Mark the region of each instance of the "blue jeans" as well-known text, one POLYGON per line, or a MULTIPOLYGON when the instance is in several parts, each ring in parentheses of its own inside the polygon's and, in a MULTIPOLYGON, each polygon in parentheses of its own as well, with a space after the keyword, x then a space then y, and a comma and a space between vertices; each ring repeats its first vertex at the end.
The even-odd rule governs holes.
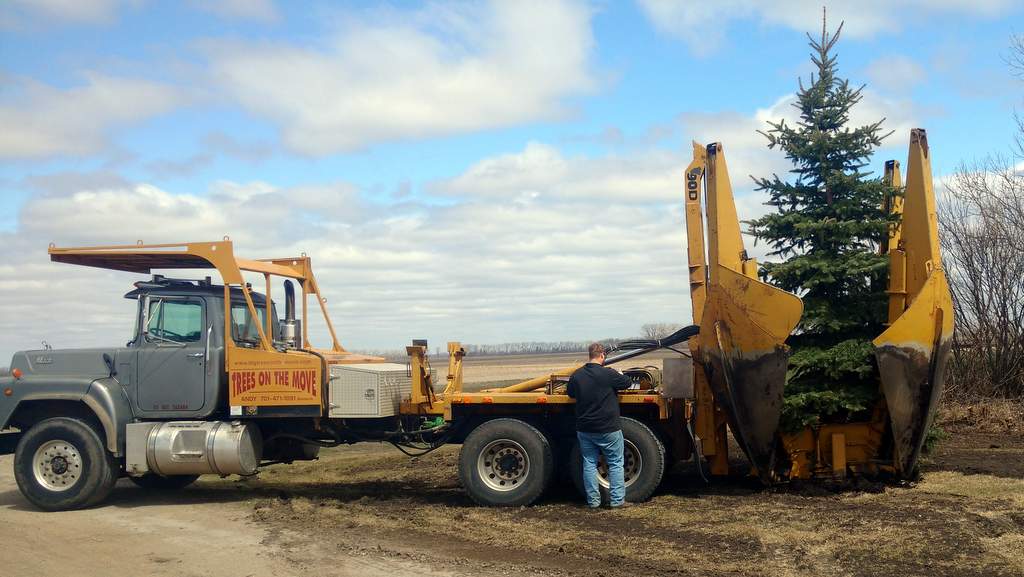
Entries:
POLYGON ((624 472, 623 468, 624 458, 623 454, 624 448, 623 434, 621 430, 608 433, 595 433, 577 432, 583 468, 583 481, 588 507, 599 507, 601 503, 601 498, 598 481, 598 464, 600 456, 604 455, 608 468, 609 491, 610 505, 614 507, 622 505, 625 497, 624 472))

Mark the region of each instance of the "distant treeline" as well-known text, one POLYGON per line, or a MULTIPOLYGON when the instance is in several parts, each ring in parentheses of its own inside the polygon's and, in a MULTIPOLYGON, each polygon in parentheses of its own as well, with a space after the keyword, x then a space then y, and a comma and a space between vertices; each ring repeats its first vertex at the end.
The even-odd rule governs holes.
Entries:
MULTIPOLYGON (((518 342, 491 344, 462 344, 468 355, 476 356, 524 355, 584 353, 593 341, 589 341, 518 342)), ((666 337, 683 326, 675 323, 649 323, 641 326, 641 339, 658 339, 666 337)), ((376 349, 355 351, 364 354, 385 357, 392 360, 400 360, 406 357, 405 349, 376 349)), ((615 346, 626 340, 630 340, 637 337, 628 338, 607 338, 597 340, 607 348, 615 346)), ((447 346, 433 345, 431 349, 431 355, 437 357, 448 357, 447 346)))
POLYGON ((7 367, 0 367, 0 376, 7 376, 9 373, 9 368, 7 367))
MULTIPOLYGON (((461 344, 469 356, 531 355, 549 354, 585 353, 591 341, 577 341, 535 342, 534 341, 492 344, 461 344)), ((360 350, 359 353, 385 357, 389 359, 396 360, 406 358, 405 350, 382 349, 380 350, 360 350)), ((435 357, 448 357, 447 346, 441 346, 431 345, 430 354, 435 357)), ((626 339, 617 338, 599 339, 606 347, 613 346, 626 339)))
MULTIPOLYGON (((522 342, 491 344, 464 344, 463 346, 467 353, 475 356, 492 355, 550 354, 571 353, 580 353, 585 352, 592 341, 561 341, 559 342, 522 342)), ((605 346, 614 345, 624 339, 600 339, 605 346)), ((447 355, 447 348, 437 348, 437 354, 447 355)))

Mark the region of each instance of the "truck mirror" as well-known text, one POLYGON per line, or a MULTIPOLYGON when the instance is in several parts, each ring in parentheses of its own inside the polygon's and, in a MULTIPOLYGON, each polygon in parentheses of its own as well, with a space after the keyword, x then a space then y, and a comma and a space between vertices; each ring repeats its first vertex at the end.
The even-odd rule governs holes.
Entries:
POLYGON ((108 369, 110 377, 116 377, 117 373, 115 366, 114 361, 110 354, 104 352, 102 356, 104 362, 108 369))

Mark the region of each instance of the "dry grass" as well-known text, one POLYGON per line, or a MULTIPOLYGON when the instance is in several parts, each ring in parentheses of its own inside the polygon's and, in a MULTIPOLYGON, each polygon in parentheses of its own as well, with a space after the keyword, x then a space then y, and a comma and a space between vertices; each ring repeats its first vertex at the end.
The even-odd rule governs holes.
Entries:
MULTIPOLYGON (((464 362, 464 382, 468 385, 478 385, 497 383, 508 384, 550 374, 558 370, 586 362, 586 353, 577 354, 517 355, 482 357, 467 357, 464 362)), ((620 365, 615 366, 621 370, 626 368, 651 365, 661 370, 664 357, 676 354, 662 350, 625 361, 620 365)), ((446 365, 437 360, 433 360, 434 366, 442 371, 446 365)))
POLYGON ((993 500, 1004 501, 1011 507, 1024 513, 1024 479, 1014 479, 985 475, 967 475, 954 471, 938 471, 929 474, 917 485, 916 489, 928 493, 951 495, 965 498, 969 501, 974 500, 993 500))
POLYGON ((1024 402, 1004 399, 992 399, 983 401, 969 403, 960 401, 944 401, 940 407, 938 418, 939 424, 946 428, 956 431, 964 431, 999 434, 1024 434, 1024 402))

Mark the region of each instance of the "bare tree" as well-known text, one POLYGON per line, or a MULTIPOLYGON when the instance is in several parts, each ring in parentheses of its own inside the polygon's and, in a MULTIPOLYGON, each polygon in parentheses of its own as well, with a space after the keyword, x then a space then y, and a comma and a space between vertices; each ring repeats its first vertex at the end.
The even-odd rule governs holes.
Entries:
POLYGON ((1011 38, 1010 52, 1007 57, 1006 60, 1014 76, 1024 80, 1024 34, 1014 34, 1011 38))
MULTIPOLYGON (((1008 155, 994 156, 970 165, 963 165, 947 184, 944 198, 939 203, 939 219, 945 266, 953 296, 957 326, 954 338, 954 352, 950 368, 949 393, 963 398, 990 397, 1024 398, 1024 170, 1024 118, 1018 113, 1015 117, 1019 128, 1015 148, 1008 155)), ((1024 35, 1015 35, 1011 41, 1011 50, 1006 60, 1013 74, 1024 81, 1024 35)))
POLYGON ((939 216, 945 265, 953 294, 957 325, 951 371, 950 394, 962 397, 1003 397, 1024 398, 1024 217, 1024 176, 1015 166, 1018 159, 992 157, 974 165, 963 166, 947 185, 946 194, 939 206, 939 216))
POLYGON ((668 336, 680 329, 682 325, 670 323, 646 323, 641 328, 641 332, 644 339, 660 339, 668 336))

